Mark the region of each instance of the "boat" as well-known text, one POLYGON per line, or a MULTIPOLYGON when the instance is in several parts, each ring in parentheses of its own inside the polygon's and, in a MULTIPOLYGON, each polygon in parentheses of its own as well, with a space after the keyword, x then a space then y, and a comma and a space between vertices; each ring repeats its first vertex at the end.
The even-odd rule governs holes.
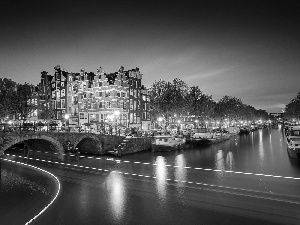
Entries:
POLYGON ((300 126, 290 126, 286 129, 285 136, 286 134, 287 149, 288 153, 290 156, 291 157, 298 160, 300 159, 300 126))
POLYGON ((190 137, 186 139, 186 144, 199 145, 205 144, 209 144, 211 139, 213 138, 213 134, 210 132, 212 131, 207 128, 197 128, 199 129, 195 129, 190 137))
POLYGON ((197 129, 195 133, 188 139, 186 141, 187 144, 198 145, 207 145, 224 141, 229 139, 230 137, 230 136, 229 132, 225 132, 218 130, 220 129, 216 129, 200 128, 202 129, 197 129))
POLYGON ((159 135, 157 136, 153 136, 152 143, 151 142, 152 148, 152 152, 159 151, 169 151, 176 150, 180 149, 183 144, 185 144, 186 140, 185 138, 177 137, 170 135, 159 135))
POLYGON ((239 134, 240 130, 240 128, 238 127, 228 127, 227 130, 229 132, 230 136, 235 136, 239 134))
POLYGON ((239 135, 249 134, 250 132, 250 128, 245 126, 241 127, 240 128, 239 135))

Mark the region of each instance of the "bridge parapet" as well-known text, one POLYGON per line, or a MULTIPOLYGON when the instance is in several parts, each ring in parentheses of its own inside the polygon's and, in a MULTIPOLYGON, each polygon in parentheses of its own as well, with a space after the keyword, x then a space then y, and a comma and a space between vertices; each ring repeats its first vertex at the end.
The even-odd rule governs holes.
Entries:
POLYGON ((112 149, 120 143, 125 137, 119 136, 108 135, 89 133, 63 132, 29 132, 27 133, 9 133, 0 135, 0 155, 4 154, 4 151, 11 147, 12 145, 29 140, 36 139, 40 139, 45 140, 51 143, 54 147, 57 152, 62 155, 67 149, 65 148, 68 146, 74 148, 78 146, 82 141, 87 140, 93 140, 93 145, 88 151, 92 153, 103 154, 112 149))

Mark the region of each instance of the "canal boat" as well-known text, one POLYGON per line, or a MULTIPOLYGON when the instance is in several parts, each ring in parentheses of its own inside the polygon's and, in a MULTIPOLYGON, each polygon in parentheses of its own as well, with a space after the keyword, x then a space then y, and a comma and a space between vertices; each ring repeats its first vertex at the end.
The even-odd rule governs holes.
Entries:
POLYGON ((177 137, 170 135, 157 135, 159 136, 154 136, 152 140, 152 152, 159 151, 170 151, 180 149, 183 144, 185 144, 186 140, 185 138, 177 137))
POLYGON ((300 160, 300 126, 290 126, 286 131, 285 136, 286 134, 287 149, 288 153, 291 157, 295 159, 300 160))
POLYGON ((199 129, 195 129, 192 134, 186 141, 187 144, 197 145, 208 144, 210 143, 210 139, 214 138, 213 137, 213 133, 207 128, 197 128, 199 129))
POLYGON ((235 136, 239 134, 240 130, 240 128, 238 127, 228 127, 227 130, 229 132, 230 136, 235 136))
POLYGON ((249 134, 251 130, 252 129, 246 126, 242 126, 244 127, 240 127, 239 135, 249 134))
POLYGON ((198 129, 196 133, 195 133, 188 139, 186 141, 187 144, 198 145, 207 145, 224 141, 229 139, 230 137, 230 133, 221 131, 218 129, 213 129, 201 128, 203 129, 198 129))

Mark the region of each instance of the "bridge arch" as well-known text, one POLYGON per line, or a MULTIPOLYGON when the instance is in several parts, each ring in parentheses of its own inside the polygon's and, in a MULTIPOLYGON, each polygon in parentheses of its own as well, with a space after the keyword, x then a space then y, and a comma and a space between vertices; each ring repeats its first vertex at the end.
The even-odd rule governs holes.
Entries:
POLYGON ((0 151, 0 155, 4 153, 5 150, 18 143, 22 142, 26 142, 27 140, 40 139, 45 140, 49 142, 53 145, 60 156, 63 156, 64 150, 62 144, 55 138, 51 136, 45 135, 39 135, 35 134, 33 135, 25 135, 11 136, 6 138, 9 140, 5 141, 4 139, 4 142, 6 142, 2 147, 2 148, 0 151))
POLYGON ((99 139, 100 138, 93 134, 87 134, 82 136, 81 136, 73 143, 73 147, 76 148, 80 143, 81 142, 85 140, 92 139, 96 144, 96 149, 93 151, 91 152, 98 153, 103 153, 104 149, 103 150, 104 142, 99 139))

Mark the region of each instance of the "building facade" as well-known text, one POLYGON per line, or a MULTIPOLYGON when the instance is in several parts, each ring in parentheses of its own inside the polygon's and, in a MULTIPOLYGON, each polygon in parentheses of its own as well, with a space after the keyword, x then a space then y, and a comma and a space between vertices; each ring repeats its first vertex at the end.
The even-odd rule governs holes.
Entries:
POLYGON ((105 73, 102 67, 99 67, 95 73, 91 72, 87 72, 82 68, 79 73, 73 73, 64 71, 60 65, 54 68, 54 75, 52 76, 45 71, 41 72, 41 81, 38 87, 38 107, 39 105, 38 115, 39 119, 44 118, 43 113, 48 110, 53 112, 51 119, 66 122, 70 125, 78 126, 94 124, 103 126, 108 125, 116 127, 134 127, 140 129, 149 129, 150 125, 149 102, 149 91, 141 84, 142 76, 138 68, 126 71, 122 65, 117 72, 111 73, 105 73))

